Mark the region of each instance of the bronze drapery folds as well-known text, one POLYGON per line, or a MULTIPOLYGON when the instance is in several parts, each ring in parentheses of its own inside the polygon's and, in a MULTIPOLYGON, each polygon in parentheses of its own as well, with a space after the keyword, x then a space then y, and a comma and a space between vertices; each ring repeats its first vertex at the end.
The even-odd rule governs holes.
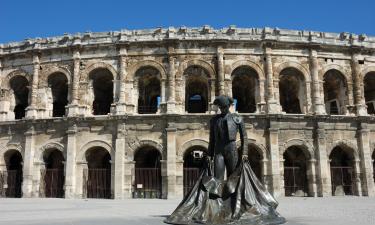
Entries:
POLYGON ((210 122, 210 132, 209 155, 214 159, 207 158, 207 163, 195 185, 175 210, 164 222, 171 224, 235 224, 268 225, 281 224, 286 222, 285 218, 279 215, 276 209, 278 203, 274 198, 264 187, 251 169, 247 156, 247 138, 243 120, 239 115, 230 113, 229 108, 233 101, 230 97, 224 96, 220 96, 215 99, 214 104, 219 106, 221 113, 212 118, 210 122), (240 153, 237 152, 236 143, 236 134, 240 133, 241 142, 240 153), (226 168, 227 174, 227 180, 224 180, 224 172, 226 168))

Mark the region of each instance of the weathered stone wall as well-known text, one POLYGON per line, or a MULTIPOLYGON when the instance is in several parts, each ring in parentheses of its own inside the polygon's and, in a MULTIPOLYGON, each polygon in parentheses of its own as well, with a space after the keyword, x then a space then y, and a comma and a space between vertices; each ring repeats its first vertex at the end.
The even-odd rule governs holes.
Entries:
POLYGON ((83 172, 87 165, 85 155, 87 150, 96 146, 106 149, 111 155, 111 190, 113 198, 131 198, 134 185, 134 156, 137 150, 148 145, 161 153, 162 198, 182 197, 183 193, 183 163, 185 151, 194 146, 207 148, 209 139, 208 122, 214 112, 211 107, 214 97, 220 94, 232 95, 232 76, 235 69, 242 66, 250 67, 257 75, 257 86, 255 95, 256 113, 241 113, 245 120, 250 145, 254 147, 261 153, 262 181, 274 195, 284 195, 284 153, 292 146, 298 147, 306 157, 308 188, 308 196, 331 196, 330 152, 337 146, 341 147, 353 157, 354 179, 354 195, 375 196, 372 153, 375 147, 375 117, 367 113, 363 78, 370 72, 375 72, 375 38, 362 35, 283 30, 266 28, 262 29, 243 29, 233 27, 216 30, 206 26, 202 28, 176 28, 99 33, 88 33, 41 39, 32 39, 21 42, 0 45, 0 86, 3 94, 11 91, 10 81, 16 76, 24 76, 29 83, 28 107, 24 118, 15 121, 10 98, 5 94, 0 97, 0 170, 6 171, 5 153, 10 150, 20 151, 23 159, 23 178, 22 191, 24 197, 38 197, 40 186, 40 170, 43 166, 43 152, 52 148, 62 151, 65 159, 65 198, 83 198, 83 172), (138 114, 138 87, 140 78, 135 73, 144 66, 157 69, 161 87, 159 108, 156 114, 138 114), (185 111, 187 76, 184 71, 191 66, 202 68, 207 73, 208 108, 206 113, 190 114, 185 111), (113 76, 113 101, 109 115, 93 116, 90 95, 90 73, 98 69, 106 69, 113 76), (52 117, 46 112, 48 103, 40 93, 48 84, 49 76, 55 73, 65 74, 68 87, 68 101, 65 117, 52 117), (302 114, 289 114, 281 111, 279 83, 283 69, 294 68, 301 74, 300 92, 298 96, 302 114), (344 78, 345 88, 344 94, 345 101, 343 115, 330 115, 326 112, 324 92, 324 75, 331 70, 339 71, 344 78))

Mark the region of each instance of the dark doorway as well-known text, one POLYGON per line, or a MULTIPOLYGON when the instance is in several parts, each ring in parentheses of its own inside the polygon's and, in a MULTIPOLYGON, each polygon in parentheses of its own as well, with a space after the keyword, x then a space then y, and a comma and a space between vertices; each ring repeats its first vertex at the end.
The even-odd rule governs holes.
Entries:
POLYGON ((160 159, 161 161, 161 156, 160 152, 156 149, 150 146, 145 146, 138 150, 134 156, 135 164, 135 181, 133 189, 133 198, 161 198, 162 189, 161 166, 160 159))
POLYGON ((364 82, 364 89, 365 101, 367 106, 367 110, 368 114, 375 114, 375 72, 370 72, 365 75, 364 82))
POLYGON ((111 198, 111 165, 110 160, 111 162, 111 157, 107 150, 101 147, 94 147, 86 152, 86 158, 88 165, 88 169, 85 175, 87 179, 86 187, 87 198, 111 198))
POLYGON ((90 76, 89 76, 93 83, 94 95, 95 96, 93 104, 93 109, 94 115, 106 115, 110 113, 111 105, 113 102, 113 79, 114 79, 112 74, 109 70, 101 68, 91 71, 90 76))
POLYGON ((184 195, 188 194, 190 191, 194 186, 199 176, 202 169, 205 165, 204 159, 207 154, 207 150, 203 147, 199 146, 193 146, 187 150, 184 156, 183 173, 183 181, 184 195))
POLYGON ((301 197, 308 196, 308 186, 307 173, 306 175, 307 170, 306 165, 307 167, 307 158, 302 150, 299 147, 293 146, 287 149, 284 154, 284 178, 285 196, 297 196, 301 197))
POLYGON ((23 178, 22 167, 23 165, 22 156, 19 151, 13 150, 8 150, 4 155, 4 157, 6 165, 6 171, 2 171, 0 174, 0 187, 1 193, 0 191, 1 196, 5 197, 16 198, 20 198, 22 195, 22 182, 23 178))
POLYGON ((15 99, 11 99, 11 107, 15 107, 14 108, 10 110, 13 110, 15 117, 15 119, 21 119, 26 116, 25 115, 26 109, 28 106, 29 88, 28 90, 29 83, 27 79, 25 77, 21 76, 14 76, 10 81, 10 86, 13 92, 12 98, 14 98, 15 99))
POLYGON ((206 70, 198 66, 191 66, 185 70, 184 74, 186 79, 185 96, 185 110, 189 113, 205 113, 208 108, 208 101, 209 87, 208 74, 206 70))
POLYGON ((44 192, 44 196, 48 198, 64 198, 64 183, 65 179, 64 172, 64 158, 62 152, 56 149, 46 150, 43 158, 45 163, 45 169, 42 169, 42 176, 43 181, 40 183, 44 184, 44 192))
POLYGON ((256 106, 256 96, 258 81, 258 75, 255 70, 247 66, 242 66, 235 69, 232 74, 232 92, 233 98, 237 100, 236 109, 239 113, 252 113, 256 112, 257 107, 256 106))
POLYGON ((49 76, 48 79, 48 84, 51 89, 52 93, 53 101, 53 111, 52 113, 53 117, 61 117, 65 115, 65 108, 68 102, 68 81, 65 75, 65 74, 58 72, 59 73, 54 73, 49 76))
POLYGON ((340 147, 335 147, 332 151, 330 155, 331 180, 332 188, 332 195, 336 196, 337 195, 354 195, 354 188, 353 181, 354 183, 353 174, 354 176, 353 161, 354 157, 346 152, 340 147))
POLYGON ((158 108, 158 104, 160 99, 161 85, 160 78, 160 74, 158 70, 152 67, 143 67, 136 72, 136 76, 138 80, 138 92, 139 96, 138 101, 138 114, 153 114, 157 112, 158 108))
POLYGON ((280 76, 279 86, 280 102, 283 111, 287 113, 295 114, 299 114, 303 113, 303 111, 305 100, 305 96, 304 85, 305 81, 303 75, 297 70, 293 68, 288 68, 281 71, 280 76))
POLYGON ((327 114, 334 115, 341 115, 346 113, 347 97, 347 89, 345 80, 344 76, 338 71, 333 69, 328 71, 324 74, 324 101, 326 106, 326 110, 327 114))

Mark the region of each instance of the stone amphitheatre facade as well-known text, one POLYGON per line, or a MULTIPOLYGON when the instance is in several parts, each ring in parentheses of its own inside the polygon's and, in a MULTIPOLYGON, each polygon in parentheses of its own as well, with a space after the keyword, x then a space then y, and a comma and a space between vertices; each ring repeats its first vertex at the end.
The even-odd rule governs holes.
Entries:
POLYGON ((0 45, 0 196, 7 197, 124 198, 181 198, 189 188, 199 172, 197 168, 208 145, 208 121, 215 112, 212 106, 214 97, 224 93, 237 100, 233 110, 241 114, 245 120, 249 141, 249 158, 254 171, 267 188, 275 195, 312 196, 351 195, 374 196, 375 102, 375 37, 345 33, 332 33, 264 28, 237 28, 233 26, 217 30, 207 26, 199 28, 165 28, 94 33, 89 32, 49 38, 39 38, 0 45))

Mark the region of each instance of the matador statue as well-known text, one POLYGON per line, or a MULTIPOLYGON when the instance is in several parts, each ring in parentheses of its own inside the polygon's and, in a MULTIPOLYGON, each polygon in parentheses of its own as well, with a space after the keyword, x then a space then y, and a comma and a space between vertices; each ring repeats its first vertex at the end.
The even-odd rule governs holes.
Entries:
POLYGON ((211 119, 209 125, 210 129, 210 133, 207 162, 194 186, 175 210, 164 222, 171 224, 238 224, 261 225, 268 225, 281 224, 286 222, 285 218, 279 215, 276 209, 278 203, 271 194, 267 191, 251 169, 247 156, 248 152, 247 135, 243 119, 240 115, 230 112, 230 108, 233 103, 233 99, 227 96, 219 96, 214 100, 214 104, 218 107, 220 112, 211 119), (237 137, 239 133, 241 146, 237 149, 237 137), (227 179, 225 181, 225 171, 227 179))

